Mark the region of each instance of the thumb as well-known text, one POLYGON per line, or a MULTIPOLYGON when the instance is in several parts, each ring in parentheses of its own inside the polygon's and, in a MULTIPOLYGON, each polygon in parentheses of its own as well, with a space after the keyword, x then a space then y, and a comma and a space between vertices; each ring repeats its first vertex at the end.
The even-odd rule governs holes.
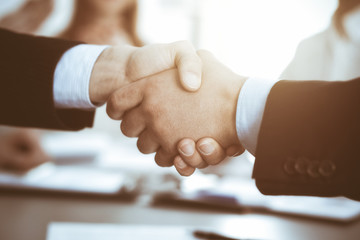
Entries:
POLYGON ((198 55, 197 56, 196 51, 191 44, 185 41, 180 42, 176 42, 174 47, 175 49, 174 54, 175 52, 174 60, 175 58, 175 64, 178 69, 181 83, 184 88, 189 91, 196 91, 200 88, 201 84, 202 70, 202 62, 198 55))
POLYGON ((150 45, 137 49, 131 56, 126 69, 126 77, 132 81, 139 80, 172 68, 177 68, 180 76, 180 82, 184 89, 190 91, 195 91, 199 89, 201 85, 202 66, 202 62, 193 46, 188 41, 181 41, 168 44, 158 44, 150 45))

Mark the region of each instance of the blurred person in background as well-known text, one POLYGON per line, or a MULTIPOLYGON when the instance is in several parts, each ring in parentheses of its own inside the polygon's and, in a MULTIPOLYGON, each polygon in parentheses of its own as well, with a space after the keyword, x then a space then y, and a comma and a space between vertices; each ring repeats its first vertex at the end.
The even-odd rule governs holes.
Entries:
POLYGON ((93 0, 75 0, 75 8, 72 20, 69 26, 58 36, 65 39, 81 41, 93 44, 106 44, 110 45, 127 44, 135 46, 141 46, 143 45, 136 32, 137 20, 137 0, 117 0, 113 1, 93 0))
POLYGON ((0 19, 0 27, 22 33, 30 34, 34 34, 38 30, 54 9, 54 0, 27 0, 16 10, 6 15, 0 19))
POLYGON ((323 31, 302 41, 298 46, 297 50, 293 59, 281 75, 281 78, 295 80, 345 80, 360 77, 360 0, 339 0, 338 6, 332 18, 331 24, 323 31))

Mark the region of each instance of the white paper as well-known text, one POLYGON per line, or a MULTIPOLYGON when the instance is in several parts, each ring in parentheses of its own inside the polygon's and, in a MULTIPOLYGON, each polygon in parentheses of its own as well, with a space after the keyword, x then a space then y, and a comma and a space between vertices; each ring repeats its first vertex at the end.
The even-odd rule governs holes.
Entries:
POLYGON ((118 192, 125 184, 125 175, 118 172, 114 172, 93 168, 89 168, 78 166, 56 166, 50 163, 46 163, 22 175, 8 172, 0 172, 0 186, 16 188, 51 190, 73 192, 95 193, 104 194, 113 194, 118 192))
MULTIPOLYGON (((198 174, 196 177, 185 179, 182 185, 182 193, 185 198, 197 198, 199 193, 215 196, 230 197, 237 200, 237 204, 232 207, 240 206, 266 209, 270 211, 326 219, 336 221, 350 221, 360 217, 360 202, 341 197, 322 197, 300 196, 270 196, 261 194, 255 185, 255 181, 231 177, 219 179, 210 176, 198 174)), ((226 201, 224 204, 228 204, 226 201)))
POLYGON ((131 225, 109 224, 78 223, 50 223, 48 227, 47 236, 47 240, 158 240, 162 239, 181 240, 192 240, 197 239, 192 236, 192 230, 190 227, 176 226, 162 226, 140 225, 131 225))

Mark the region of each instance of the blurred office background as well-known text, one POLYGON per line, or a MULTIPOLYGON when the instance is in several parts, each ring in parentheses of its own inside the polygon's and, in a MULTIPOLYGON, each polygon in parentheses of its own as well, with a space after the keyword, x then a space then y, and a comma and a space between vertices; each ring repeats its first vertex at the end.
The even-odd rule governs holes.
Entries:
MULTIPOLYGON (((97 110, 94 128, 72 133, 56 132, 52 131, 43 133, 41 140, 42 146, 51 156, 56 164, 41 166, 28 174, 16 176, 0 172, 0 183, 9 183, 17 187, 31 186, 37 188, 59 188, 72 191, 88 191, 103 194, 116 193, 117 187, 125 185, 131 190, 141 183, 143 193, 172 191, 179 188, 180 180, 183 193, 192 193, 198 189, 206 189, 215 190, 211 194, 223 196, 231 192, 243 205, 259 207, 271 206, 273 211, 327 218, 332 218, 339 221, 352 219, 360 214, 360 205, 350 201, 345 203, 336 199, 330 202, 317 198, 294 198, 287 202, 281 198, 262 198, 251 180, 252 163, 250 154, 246 153, 232 161, 203 172, 198 171, 196 175, 189 178, 180 178, 173 168, 159 168, 153 160, 154 155, 141 155, 136 148, 136 139, 125 138, 120 131, 120 122, 108 119, 104 106, 97 110), (217 176, 204 172, 227 176, 239 177, 241 182, 236 179, 226 179, 220 182, 217 176), (125 182, 132 179, 129 184, 125 182)), ((331 23, 333 14, 338 4, 338 0, 138 0, 137 27, 137 35, 144 44, 173 42, 180 40, 189 40, 198 49, 206 49, 214 53, 216 57, 240 75, 277 79, 291 61, 300 42, 305 39, 328 28, 331 23)), ((0 20, 22 8, 26 2, 32 1, 35 5, 41 3, 45 4, 43 8, 37 8, 38 19, 45 18, 39 25, 32 30, 35 34, 47 36, 58 36, 71 24, 75 0, 0 0, 0 20), (50 6, 45 3, 54 2, 50 6)), ((244 225, 249 231, 258 232, 257 225, 247 221, 236 225, 244 225)), ((237 229, 232 220, 225 223, 218 222, 217 226, 237 229)), ((21 21, 15 17, 13 26, 21 28, 21 21)), ((224 197, 224 205, 228 205, 230 198, 224 197)), ((157 199, 163 200, 161 193, 157 199)), ((267 220, 260 218, 261 224, 267 220)))
MULTIPOLYGON (((222 62, 241 75, 269 78, 277 78, 290 62, 300 41, 316 33, 324 30, 331 22, 331 17, 338 4, 336 0, 254 0, 250 1, 246 0, 138 0, 137 34, 144 44, 157 43, 166 43, 181 40, 189 40, 198 49, 206 49, 214 53, 222 62)), ((54 0, 50 10, 44 7, 44 11, 50 11, 34 32, 39 35, 52 36, 57 36, 70 24, 74 10, 74 0, 54 0)), ((105 106, 97 110, 94 128, 83 131, 87 134, 101 133, 104 137, 119 140, 119 149, 123 146, 136 152, 136 141, 132 139, 125 139, 119 130, 119 122, 108 119, 105 112, 105 106)), ((0 6, 0 18, 17 11, 28 1, 24 0, 2 0, 0 6)), ((153 155, 145 156, 138 154, 139 159, 144 159, 143 164, 147 167, 151 166, 156 167, 153 161, 153 155)), ((114 161, 114 165, 118 160, 122 167, 126 165, 127 159, 121 158, 114 161)), ((38 0, 34 2, 48 2, 45 0, 38 0)), ((240 173, 241 169, 234 169, 240 173)), ((75 137, 78 133, 72 133, 75 137)))

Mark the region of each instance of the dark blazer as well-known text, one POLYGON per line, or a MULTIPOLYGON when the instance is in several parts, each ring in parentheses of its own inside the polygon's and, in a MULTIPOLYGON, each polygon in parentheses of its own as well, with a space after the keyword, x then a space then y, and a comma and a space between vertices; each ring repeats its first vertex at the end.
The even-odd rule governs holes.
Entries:
POLYGON ((256 159, 253 173, 257 186, 262 193, 273 195, 303 195, 326 196, 344 196, 355 199, 360 200, 360 78, 345 82, 305 81, 280 81, 272 88, 268 97, 258 138, 258 143, 256 151, 256 159))
POLYGON ((62 110, 54 108, 53 93, 53 76, 57 64, 64 52, 80 43, 56 39, 19 34, 5 30, 0 30, 0 124, 7 125, 33 127, 68 130, 76 130, 92 126, 94 114, 92 111, 83 111, 72 109, 62 110))

